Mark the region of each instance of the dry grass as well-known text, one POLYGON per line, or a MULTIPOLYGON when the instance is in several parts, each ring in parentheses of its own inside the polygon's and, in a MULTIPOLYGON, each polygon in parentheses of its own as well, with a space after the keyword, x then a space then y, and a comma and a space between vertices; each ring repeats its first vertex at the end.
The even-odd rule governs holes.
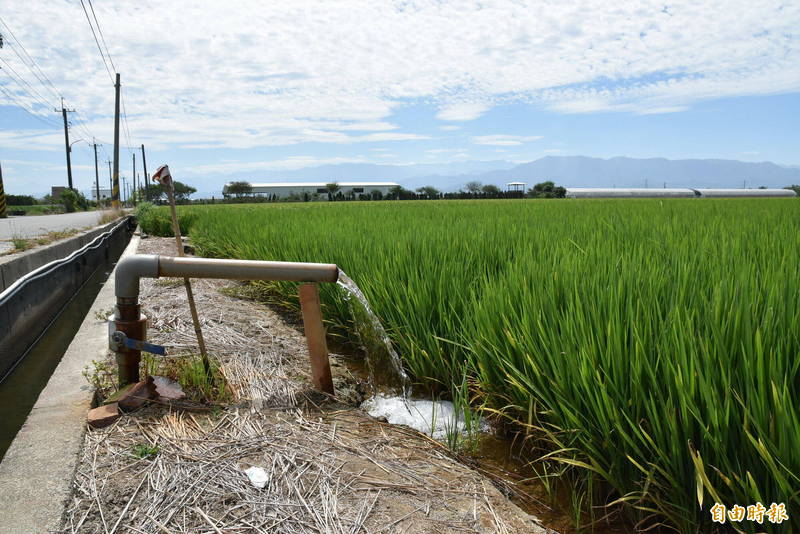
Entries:
POLYGON ((112 208, 110 209, 105 209, 100 212, 98 220, 98 224, 101 225, 109 223, 117 220, 125 215, 121 209, 117 208, 117 209, 112 208))
POLYGON ((89 434, 75 481, 76 494, 66 514, 62 533, 97 532, 189 533, 202 532, 352 533, 361 532, 545 532, 528 517, 511 508, 494 487, 469 470, 455 464, 444 449, 409 432, 376 423, 353 411, 309 415, 298 410, 261 412, 246 408, 226 411, 219 417, 153 410, 135 417, 127 417, 108 429, 89 434), (243 470, 255 465, 267 472, 267 486, 260 490, 251 483, 243 470))
POLYGON ((73 236, 86 229, 78 229, 70 228, 65 230, 51 231, 45 234, 39 236, 27 238, 20 235, 16 235, 12 237, 11 242, 13 248, 4 253, 0 253, 0 255, 5 255, 17 253, 32 249, 38 246, 44 246, 59 240, 65 239, 73 236))

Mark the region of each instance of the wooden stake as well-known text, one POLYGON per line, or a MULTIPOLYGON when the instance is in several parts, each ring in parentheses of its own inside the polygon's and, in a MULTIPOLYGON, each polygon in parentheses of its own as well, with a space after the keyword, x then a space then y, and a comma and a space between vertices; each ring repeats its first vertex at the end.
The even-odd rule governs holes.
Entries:
POLYGON ((319 390, 333 395, 334 391, 324 327, 323 326, 318 287, 315 283, 299 285, 299 296, 301 307, 305 334, 309 351, 313 384, 319 390))
MULTIPOLYGON (((211 377, 211 368, 206 349, 198 314, 197 312, 190 280, 189 278, 184 278, 184 284, 186 291, 194 328, 198 343, 205 372, 208 377, 211 377)), ((167 193, 170 205, 173 227, 177 248, 178 256, 183 257, 184 253, 182 239, 177 214, 174 193, 173 181, 171 176, 167 181, 165 189, 167 193)))

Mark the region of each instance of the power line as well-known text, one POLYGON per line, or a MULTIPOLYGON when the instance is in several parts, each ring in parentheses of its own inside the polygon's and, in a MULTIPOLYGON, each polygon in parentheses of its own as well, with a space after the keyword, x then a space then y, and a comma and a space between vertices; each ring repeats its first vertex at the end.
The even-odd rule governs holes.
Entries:
POLYGON ((79 127, 82 128, 83 132, 90 137, 95 137, 89 129, 88 126, 83 118, 81 118, 81 112, 77 111, 74 116, 79 127))
MULTIPOLYGON (((5 21, 0 18, 0 21, 25 55, 24 58, 14 46, 12 49, 20 60, 45 88, 58 98, 62 98, 62 107, 63 105, 63 98, 58 90, 30 54, 5 21)), ((33 93, 29 93, 30 96, 38 95, 40 104, 50 107, 48 100, 26 80, 4 59, 0 58, 7 66, 20 80, 14 80, 28 93, 22 85, 20 81, 29 87, 33 93)), ((78 125, 88 137, 93 137, 92 133, 80 118, 76 117, 78 125)), ((54 121, 47 123, 57 127, 54 121)), ((8 76, 15 79, 10 75, 8 76)))
MULTIPOLYGON (((93 35, 98 49, 101 55, 101 58, 108 74, 113 83, 114 78, 106 60, 95 30, 85 6, 84 1, 80 0, 80 2, 93 35)), ((98 25, 98 31, 100 30, 99 23, 98 25)), ((108 60, 111 60, 110 55, 108 60)), ((113 67, 113 60, 112 62, 111 62, 113 67)), ((92 10, 94 15, 93 8, 92 10)))
POLYGON ((115 66, 112 58, 109 51, 100 25, 95 13, 91 0, 88 0, 96 25, 106 50, 106 54, 108 57, 111 64, 114 69, 114 72, 118 72, 115 66))
MULTIPOLYGON (((12 49, 20 60, 34 75, 45 89, 46 89, 57 98, 59 98, 54 91, 45 85, 41 78, 38 74, 22 57, 13 47, 12 49)), ((11 65, 9 62, 2 58, 0 58, 7 66, 11 70, 21 79, 33 90, 38 94, 42 96, 33 86, 26 81, 24 79, 11 65)), ((41 97, 46 101, 48 97, 41 97)), ((48 102, 47 107, 51 106, 48 102)))
MULTIPOLYGON (((106 42, 102 28, 97 17, 91 0, 87 0, 94 20, 94 25, 93 25, 85 6, 84 0, 80 0, 84 12, 92 32, 105 67, 113 83, 115 79, 111 72, 118 72, 112 56, 106 42), (111 64, 111 68, 109 68, 106 57, 111 64), (101 36, 98 42, 97 33, 101 36), (99 45, 101 40, 103 47, 99 45), (104 55, 103 48, 106 50, 104 55), (95 33, 95 26, 97 30, 95 33)), ((124 133, 127 143, 127 148, 130 153, 130 146, 132 145, 129 125, 124 98, 124 93, 121 93, 122 114, 124 126, 124 133)))
POLYGON ((17 82, 23 90, 23 91, 46 107, 50 107, 51 103, 47 102, 47 98, 40 93, 11 66, 4 58, 0 57, 0 60, 6 65, 7 69, 2 69, 8 74, 9 70, 16 78, 9 73, 10 78, 17 82), (26 85, 30 90, 25 89, 26 85))
POLYGON ((21 42, 16 36, 6 22, 0 17, 0 21, 26 56, 28 61, 12 46, 14 52, 26 66, 37 78, 43 86, 49 85, 48 91, 50 89, 57 100, 61 95, 51 81, 38 65, 21 42))
MULTIPOLYGON (((45 97, 40 93, 11 66, 6 60, 0 57, 0 61, 7 65, 7 69, 0 69, 8 75, 10 79, 14 80, 20 87, 24 93, 26 95, 36 101, 38 104, 49 108, 50 106, 45 97), (9 69, 17 77, 17 79, 9 73, 9 69), (30 90, 26 89, 25 86, 29 87, 30 90)), ((92 137, 90 130, 82 123, 78 121, 78 125, 83 127, 84 133, 90 137, 92 137)), ((45 119, 46 122, 52 126, 56 127, 61 126, 51 119, 45 119)), ((61 97, 62 103, 63 105, 63 97, 61 97)))
POLYGON ((33 117, 45 124, 51 127, 59 127, 55 122, 50 122, 41 116, 36 114, 31 111, 21 102, 10 92, 4 86, 0 85, 0 89, 7 97, 13 101, 24 111, 33 117))
POLYGON ((130 132, 127 117, 125 106, 124 92, 121 92, 122 113, 125 131, 128 146, 126 147, 130 154, 131 150, 131 145, 132 147, 130 132))

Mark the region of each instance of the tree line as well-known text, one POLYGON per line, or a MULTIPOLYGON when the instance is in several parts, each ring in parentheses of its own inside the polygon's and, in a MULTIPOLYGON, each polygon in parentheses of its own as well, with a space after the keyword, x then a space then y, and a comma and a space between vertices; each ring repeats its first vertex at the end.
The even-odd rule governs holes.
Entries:
POLYGON ((276 201, 280 200, 295 201, 304 201, 321 200, 325 194, 329 201, 364 200, 412 200, 435 199, 469 199, 492 198, 565 198, 567 189, 557 185, 551 181, 540 182, 526 191, 504 191, 494 184, 483 184, 478 181, 469 181, 463 189, 456 192, 443 192, 432 186, 426 186, 420 187, 413 191, 398 185, 393 187, 385 194, 377 189, 364 193, 358 193, 352 192, 344 193, 337 182, 326 183, 324 193, 307 193, 293 194, 286 198, 279 198, 276 194, 264 196, 254 192, 252 184, 245 181, 236 181, 228 184, 222 196, 227 200, 240 201, 276 201))

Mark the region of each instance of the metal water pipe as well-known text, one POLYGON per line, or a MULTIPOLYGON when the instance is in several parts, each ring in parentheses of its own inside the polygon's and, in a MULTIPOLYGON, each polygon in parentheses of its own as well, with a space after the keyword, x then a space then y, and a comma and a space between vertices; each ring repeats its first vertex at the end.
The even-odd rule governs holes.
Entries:
MULTIPOLYGON (((116 354, 120 387, 139 381, 139 369, 141 348, 146 348, 146 317, 142 315, 139 300, 140 278, 176 277, 181 278, 207 278, 237 280, 256 280, 336 283, 339 271, 337 264, 329 264, 197 258, 191 257, 176 257, 152 255, 133 255, 124 258, 117 264, 115 274, 115 292, 117 304, 114 320, 115 332, 120 332, 115 339, 112 333, 111 345, 116 354), (119 340, 131 340, 126 344, 119 340)), ((320 354, 320 340, 311 338, 310 329, 306 327, 306 335, 312 359, 312 375, 318 388, 329 393, 333 393, 331 377, 321 320, 317 319, 319 326, 313 329, 316 333, 323 332, 321 342, 324 354, 320 354)), ((318 310, 307 310, 303 308, 303 316, 321 317, 318 310)))

